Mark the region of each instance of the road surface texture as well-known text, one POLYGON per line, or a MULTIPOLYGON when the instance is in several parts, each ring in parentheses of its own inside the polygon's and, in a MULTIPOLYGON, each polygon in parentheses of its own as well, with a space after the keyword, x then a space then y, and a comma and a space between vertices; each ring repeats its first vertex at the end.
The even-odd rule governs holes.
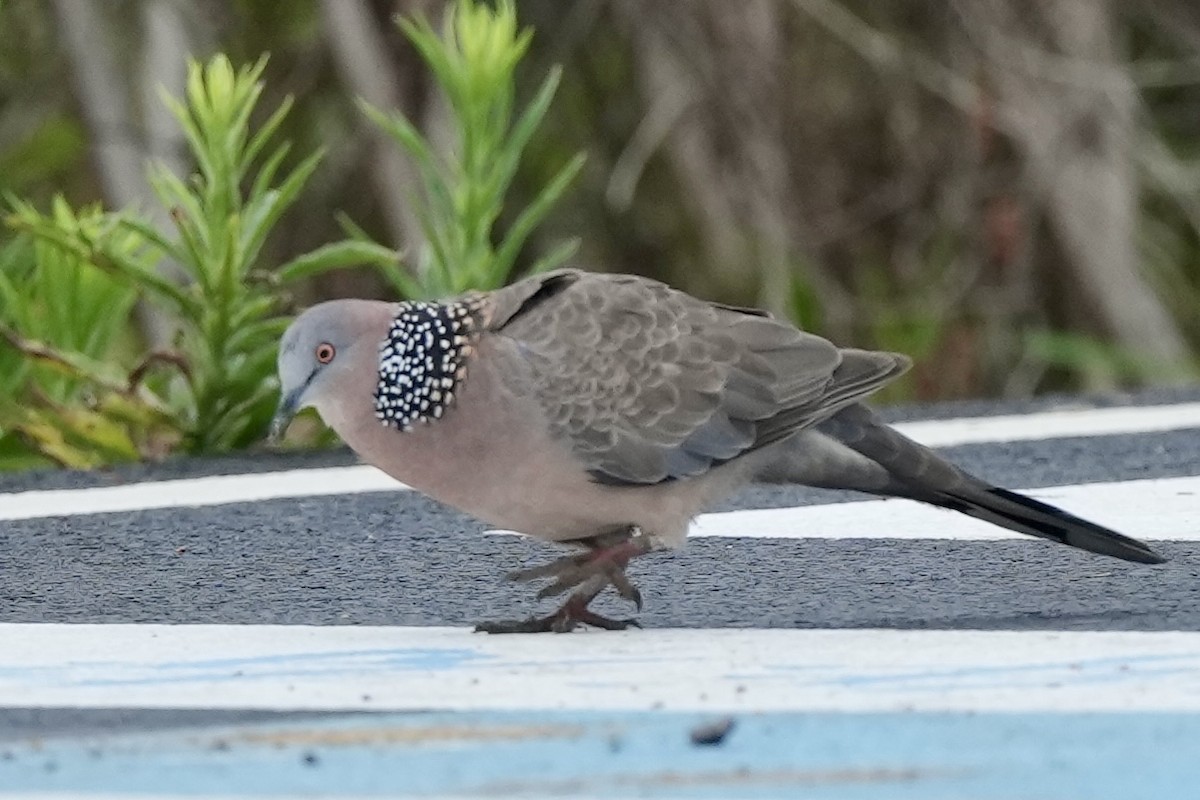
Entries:
MULTIPOLYGON (((1151 540, 1172 561, 1156 568, 1129 564, 1006 533, 949 512, 847 493, 755 486, 698 520, 686 548, 637 561, 629 572, 646 597, 641 630, 507 638, 471 634, 470 624, 549 609, 533 601, 534 588, 501 582, 503 572, 558 556, 561 550, 488 528, 381 478, 341 451, 177 462, 87 474, 55 472, 3 477, 0 487, 0 798, 389 796, 676 797, 1184 797, 1200 776, 1200 498, 1200 391, 1003 405, 966 404, 888 412, 909 431, 981 477, 1034 494, 1118 530, 1151 540)), ((596 610, 626 617, 633 610, 606 598, 596 610)))

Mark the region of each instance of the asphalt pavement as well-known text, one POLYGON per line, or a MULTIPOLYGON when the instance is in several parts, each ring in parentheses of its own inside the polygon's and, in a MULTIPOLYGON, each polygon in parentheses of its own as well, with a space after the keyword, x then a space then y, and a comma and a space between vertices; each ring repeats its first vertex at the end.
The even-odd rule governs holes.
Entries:
MULTIPOLYGON (((0 623, 92 623, 360 626, 466 626, 482 620, 517 618, 552 605, 533 601, 534 588, 501 580, 509 570, 557 557, 563 549, 513 536, 487 534, 485 525, 411 491, 397 491, 12 520, 0 523, 0 623)), ((1200 631, 1200 541, 1156 541, 1155 545, 1171 561, 1154 567, 1119 562, 1037 540, 889 539, 886 513, 861 528, 826 538, 694 538, 680 551, 641 558, 629 571, 647 601, 638 618, 645 629, 705 628, 1074 631, 1200 631)), ((1013 489, 1200 476, 1200 428, 1182 430, 970 444, 943 449, 944 454, 973 473, 1013 489)), ((0 742, 117 730, 138 731, 287 720, 294 713, 233 709, 23 708, 0 708, 0 742)), ((48 472, 5 477, 0 492, 113 486, 133 482, 353 464, 353 454, 337 450, 318 454, 272 454, 171 462, 90 473, 48 472)), ((1195 402, 1200 390, 1095 398, 1058 398, 1018 404, 959 404, 887 411, 891 419, 939 419, 969 415, 1017 414, 1040 410, 1195 402)), ((755 485, 713 510, 799 508, 863 500, 861 494, 755 485)), ((606 597, 595 608, 618 617, 634 613, 625 603, 606 597)), ((1157 508, 1147 505, 1143 512, 1152 523, 1157 508)))
MULTIPOLYGON (((487 619, 522 616, 535 610, 531 587, 502 582, 504 572, 559 555, 563 549, 521 538, 484 535, 485 525, 413 492, 394 492, 20 520, 0 524, 0 622, 275 623, 289 624, 464 625, 487 619)), ((646 627, 840 627, 1200 630, 1200 545, 1184 541, 1161 545, 1172 562, 1148 569, 1033 540, 987 542, 856 540, 848 530, 842 539, 693 539, 679 552, 655 554, 636 562, 630 571, 647 600, 639 619, 646 627)), ((1141 434, 976 444, 942 450, 966 469, 1006 487, 1025 488, 1200 474, 1200 429, 1141 434)), ((802 506, 862 499, 862 494, 757 485, 713 510, 802 506)), ((334 453, 305 458, 293 455, 236 461, 237 472, 352 462, 346 454, 334 453)), ((138 480, 229 472, 230 460, 174 462, 156 472, 138 468, 138 480)), ((46 486, 48 476, 31 476, 9 489, 46 486)), ((624 604, 604 599, 596 608, 627 616, 624 604)), ((886 515, 862 535, 886 535, 886 515)), ((1026 407, 990 406, 992 413, 1013 413, 1026 407)), ((85 473, 77 483, 94 484, 98 476, 85 473)), ((125 479, 115 471, 106 482, 125 479)))

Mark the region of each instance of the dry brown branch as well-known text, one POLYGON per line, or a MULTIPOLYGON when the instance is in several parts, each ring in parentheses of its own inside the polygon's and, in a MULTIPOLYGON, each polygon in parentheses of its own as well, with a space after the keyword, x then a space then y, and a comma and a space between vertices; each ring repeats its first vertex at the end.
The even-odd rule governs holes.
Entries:
MULTIPOLYGON (((342 79, 350 91, 378 108, 387 109, 404 109, 403 96, 399 89, 386 42, 379 25, 365 0, 322 0, 321 11, 325 22, 326 36, 342 79)), ((373 168, 369 171, 376 195, 379 199, 390 235, 396 245, 415 252, 423 240, 419 222, 408 202, 406 190, 419 184, 416 173, 382 131, 360 120, 359 124, 367 127, 373 168)))
POLYGON ((128 375, 126 392, 131 395, 137 390, 148 375, 157 366, 172 366, 190 383, 192 379, 191 368, 185 356, 177 351, 160 350, 148 353, 128 375))
POLYGON ((1120 344, 1161 364, 1183 364, 1189 352, 1180 330, 1140 270, 1136 245, 1137 181, 1134 159, 1136 93, 1117 56, 1109 5, 1091 0, 1052 0, 1039 5, 1034 15, 1020 14, 1005 2, 963 2, 958 7, 976 39, 983 42, 991 79, 1008 112, 1008 131, 1020 147, 1027 164, 1026 179, 1042 193, 1046 210, 1068 258, 1078 300, 1089 305, 1120 344), (1044 79, 1045 58, 1032 58, 1033 44, 1013 49, 1013 40, 1036 42, 1044 37, 1047 43, 1038 46, 1056 48, 1064 55, 1053 63, 1091 64, 1092 85, 1044 79))
MULTIPOLYGON (((182 92, 188 47, 186 34, 174 4, 160 0, 146 0, 142 8, 145 25, 144 78, 138 86, 124 74, 113 51, 111 10, 89 0, 53 0, 54 9, 65 42, 82 114, 92 134, 94 162, 106 196, 113 208, 137 206, 160 228, 169 228, 169 219, 146 182, 147 157, 151 153, 179 175, 187 171, 181 156, 182 135, 157 96, 160 84, 176 95, 182 92), (135 106, 144 110, 146 126, 138 124, 135 106), (136 88, 142 92, 141 103, 135 104, 131 94, 136 88)), ((165 346, 174 336, 174 326, 163 313, 141 301, 135 310, 143 335, 152 346, 165 346)), ((166 263, 160 269, 176 278, 181 277, 179 271, 166 263)))

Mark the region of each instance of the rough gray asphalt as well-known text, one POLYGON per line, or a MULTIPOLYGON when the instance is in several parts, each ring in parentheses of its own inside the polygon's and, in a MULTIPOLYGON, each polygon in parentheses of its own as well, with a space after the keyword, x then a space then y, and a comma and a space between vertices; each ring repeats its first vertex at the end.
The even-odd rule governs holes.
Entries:
MULTIPOLYGON (((489 618, 522 616, 534 609, 532 588, 501 583, 505 570, 557 556, 559 548, 515 538, 482 536, 483 525, 413 493, 387 493, 31 520, 4 524, 0 531, 0 622, 153 622, 462 625, 489 618)), ((1161 568, 1129 565, 1037 541, 969 542, 938 541, 697 539, 678 552, 647 557, 630 571, 648 600, 640 619, 646 626, 866 627, 1200 629, 1200 559, 1196 543, 1166 543, 1160 548, 1174 560, 1161 568)), ((963 446, 943 451, 963 466, 1002 485, 1021 488, 1070 483, 1200 474, 1200 430, 1167 433, 963 446)), ((861 498, 849 493, 754 487, 722 508, 800 505, 861 498)), ((618 602, 606 610, 625 613, 618 602)))
MULTIPOLYGON (((511 537, 484 537, 481 524, 413 493, 388 493, 32 520, 0 524, 0 622, 134 622, 461 625, 481 620, 524 616, 535 609, 532 588, 501 583, 504 571, 559 555, 554 547, 511 537)), ((1098 557, 1037 540, 988 542, 836 540, 697 539, 677 553, 650 556, 630 570, 648 601, 639 618, 646 627, 688 626, 1200 630, 1200 544, 1161 542, 1170 564, 1150 568, 1098 557)), ((963 446, 943 451, 959 464, 1002 485, 1023 489, 1058 484, 1200 474, 1200 429, 1170 433, 963 446)), ((346 463, 354 461, 345 451, 312 456, 280 455, 176 462, 86 474, 57 472, 8 477, 0 491, 102 485, 138 480, 346 463)), ((0 709, 0 738, 239 720, 240 712, 0 709)), ((956 405, 888 413, 894 419, 1013 413, 1050 407, 1133 404, 1127 396, 1002 406, 956 405)), ((722 508, 786 506, 862 499, 850 493, 756 487, 744 492, 722 508)), ((1137 405, 1200 399, 1200 390, 1139 396, 1137 405)), ((597 608, 619 616, 630 613, 621 603, 606 601, 597 608)))

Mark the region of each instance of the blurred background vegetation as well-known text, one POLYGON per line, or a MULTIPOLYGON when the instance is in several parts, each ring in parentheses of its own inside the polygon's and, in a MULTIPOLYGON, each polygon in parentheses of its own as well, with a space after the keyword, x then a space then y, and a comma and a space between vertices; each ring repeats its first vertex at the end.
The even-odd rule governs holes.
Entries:
MULTIPOLYGON (((843 344, 908 352, 919 364, 885 401, 1026 395, 1053 390, 1098 390, 1195 381, 1200 345, 1200 8, 1193 0, 899 0, 883 3, 866 0, 519 0, 518 17, 537 32, 516 76, 518 103, 530 103, 556 63, 564 68, 555 98, 529 146, 494 232, 498 243, 579 150, 587 155, 581 171, 546 221, 521 243, 518 273, 565 240, 580 240, 573 262, 588 269, 644 273, 714 300, 767 307, 843 344)), ((454 111, 393 19, 421 12, 436 21, 446 10, 442 0, 0 0, 0 190, 45 211, 59 193, 74 207, 138 208, 164 231, 173 230, 170 209, 155 200, 145 165, 154 159, 181 177, 192 171, 186 139, 159 92, 183 96, 189 60, 224 51, 235 65, 253 64, 269 52, 256 119, 261 123, 290 95, 295 102, 277 134, 291 143, 289 170, 320 148, 326 155, 264 244, 260 264, 285 264, 346 236, 340 213, 373 239, 411 254, 425 246, 422 223, 410 201, 421 170, 357 104, 403 113, 433 143, 453 134, 454 111)), ((361 268, 319 274, 294 288, 297 303, 344 295, 395 297, 396 287, 379 268, 361 268)), ((170 322, 141 307, 136 332, 152 349, 169 338, 170 322)))

